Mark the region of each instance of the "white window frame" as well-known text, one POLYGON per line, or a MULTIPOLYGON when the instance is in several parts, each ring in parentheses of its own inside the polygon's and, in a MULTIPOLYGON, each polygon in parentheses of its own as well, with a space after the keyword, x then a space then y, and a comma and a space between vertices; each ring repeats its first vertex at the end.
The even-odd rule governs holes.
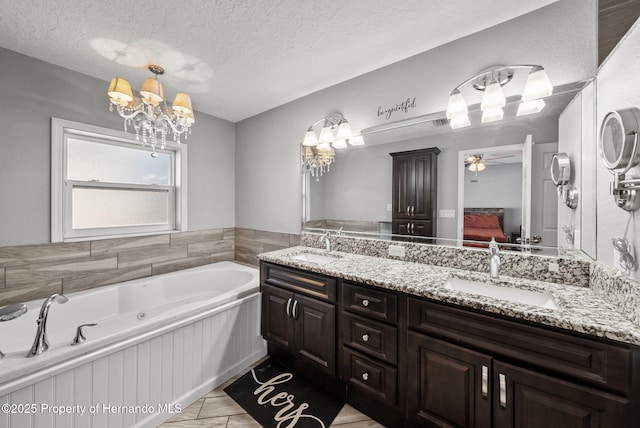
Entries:
POLYGON ((142 143, 135 140, 133 135, 125 132, 56 118, 52 118, 51 135, 51 242, 69 242, 96 239, 168 233, 187 230, 187 145, 167 141, 164 152, 170 153, 173 158, 172 166, 173 186, 141 185, 66 180, 66 139, 75 137, 120 146, 141 148, 142 143), (168 192, 170 205, 175 206, 175 210, 170 210, 169 226, 163 225, 151 225, 72 230, 71 225, 71 193, 74 188, 110 188, 131 190, 140 189, 168 192))

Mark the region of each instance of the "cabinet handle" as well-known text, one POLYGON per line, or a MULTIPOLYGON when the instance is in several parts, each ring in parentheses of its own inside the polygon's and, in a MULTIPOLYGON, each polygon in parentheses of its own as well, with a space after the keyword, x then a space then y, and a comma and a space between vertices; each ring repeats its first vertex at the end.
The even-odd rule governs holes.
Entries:
POLYGON ((364 342, 368 342, 369 340, 369 335, 367 334, 363 334, 362 337, 362 339, 364 342))
POLYGON ((415 214, 415 206, 412 206, 411 209, 411 215, 414 216, 415 214))
POLYGON ((297 320, 298 318, 298 313, 297 309, 298 305, 298 301, 294 301, 293 305, 292 314, 293 318, 297 320))
POLYGON ((507 404, 506 382, 506 378, 504 374, 499 374, 499 388, 500 386, 499 397, 500 405, 502 408, 506 408, 507 404))
POLYGON ((411 234, 414 234, 414 230, 415 224, 413 223, 411 223, 411 234))
POLYGON ((482 378, 481 389, 482 397, 483 399, 487 399, 488 395, 488 367, 483 365, 482 368, 482 378))
POLYGON ((286 307, 286 313, 288 317, 291 317, 291 304, 292 298, 288 298, 288 299, 286 307))
POLYGON ((365 381, 367 381, 369 377, 369 374, 366 372, 362 374, 362 379, 365 381))
POLYGON ((407 206, 406 213, 408 217, 410 214, 410 206, 407 206))
POLYGON ((362 299, 362 304, 364 307, 368 307, 369 303, 369 300, 368 299, 364 299, 363 301, 362 299))

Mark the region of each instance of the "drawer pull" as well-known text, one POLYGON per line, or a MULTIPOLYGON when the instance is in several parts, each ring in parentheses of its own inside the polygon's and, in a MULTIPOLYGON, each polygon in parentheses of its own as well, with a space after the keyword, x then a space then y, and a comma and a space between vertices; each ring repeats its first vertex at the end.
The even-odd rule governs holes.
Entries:
POLYGON ((482 368, 482 378, 481 389, 482 397, 483 399, 487 399, 488 395, 488 367, 483 365, 482 368))
POLYGON ((500 405, 502 408, 506 408, 507 404, 506 385, 506 378, 504 374, 499 374, 499 386, 500 388, 499 393, 499 397, 500 405))
POLYGON ((367 334, 363 334, 362 337, 362 339, 364 342, 368 342, 369 340, 369 335, 367 334))
POLYGON ((292 316, 296 321, 298 318, 298 313, 297 309, 298 305, 298 300, 294 301, 292 312, 292 316))
POLYGON ((287 304, 286 307, 286 313, 288 317, 291 317, 291 306, 292 298, 288 298, 287 304))
POLYGON ((369 377, 369 374, 366 372, 362 374, 362 379, 365 381, 367 381, 369 377))
POLYGON ((368 299, 364 299, 363 301, 362 299, 362 305, 366 307, 368 307, 369 303, 370 303, 368 299))

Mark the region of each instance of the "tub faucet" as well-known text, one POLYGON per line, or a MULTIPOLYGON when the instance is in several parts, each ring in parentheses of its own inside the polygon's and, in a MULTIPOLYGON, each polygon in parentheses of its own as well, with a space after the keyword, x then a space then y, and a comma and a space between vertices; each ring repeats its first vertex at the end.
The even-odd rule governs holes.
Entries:
POLYGON ((326 251, 329 252, 331 251, 331 235, 330 231, 326 230, 325 229, 323 237, 322 235, 321 237, 321 241, 324 240, 326 245, 326 251))
POLYGON ((65 303, 69 300, 66 296, 59 294, 54 294, 45 300, 41 308, 37 322, 37 327, 38 325, 36 336, 33 344, 27 356, 28 357, 32 357, 47 351, 49 347, 46 332, 46 325, 50 306, 54 303, 52 302, 65 303))
POLYGON ((499 249, 498 245, 493 236, 489 244, 490 264, 490 277, 493 279, 497 279, 499 276, 499 268, 500 264, 499 249))
MULTIPOLYGON (((19 303, 21 304, 15 304, 4 307, 0 309, 0 322, 9 321, 19 317, 27 312, 27 308, 25 304, 19 303)), ((5 357, 5 354, 0 350, 0 360, 5 357)))

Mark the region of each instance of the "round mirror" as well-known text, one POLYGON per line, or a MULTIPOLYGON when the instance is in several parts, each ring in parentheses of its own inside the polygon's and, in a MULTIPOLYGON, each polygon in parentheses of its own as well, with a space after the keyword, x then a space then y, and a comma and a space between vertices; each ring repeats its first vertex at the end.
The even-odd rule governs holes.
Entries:
POLYGON ((632 108, 615 111, 608 113, 603 120, 600 134, 599 145, 599 152, 605 166, 611 170, 620 170, 624 173, 640 163, 640 158, 638 155, 638 131, 640 127, 640 110, 632 108))
POLYGON ((553 183, 557 186, 565 185, 569 183, 571 175, 570 161, 568 155, 565 153, 558 153, 553 155, 551 162, 551 176, 553 183))

